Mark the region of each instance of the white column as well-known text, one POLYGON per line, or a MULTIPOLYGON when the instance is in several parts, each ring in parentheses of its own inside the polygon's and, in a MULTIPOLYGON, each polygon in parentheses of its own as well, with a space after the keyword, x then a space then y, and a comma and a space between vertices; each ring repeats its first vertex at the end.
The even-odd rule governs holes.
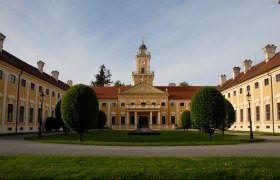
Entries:
POLYGON ((137 115, 137 111, 134 112, 134 117, 136 126, 138 126, 138 120, 137 115))
POLYGON ((152 124, 152 111, 150 111, 150 124, 152 124))
POLYGON ((157 117, 158 121, 158 125, 162 124, 161 123, 160 115, 160 111, 159 110, 157 116, 158 114, 158 119, 157 117))
POLYGON ((176 104, 176 114, 175 118, 176 116, 175 120, 175 124, 179 125, 178 121, 179 119, 179 102, 174 103, 176 104))
POLYGON ((108 109, 107 113, 108 111, 107 116, 107 123, 109 128, 111 128, 111 117, 110 108, 111 104, 112 103, 108 102, 108 109))
POLYGON ((9 76, 8 72, 3 71, 5 72, 5 78, 4 83, 5 81, 4 88, 3 101, 2 108, 3 106, 2 112, 2 116, 3 114, 2 119, 2 123, 3 127, 4 127, 6 120, 7 111, 6 113, 7 101, 7 92, 8 80, 8 76, 9 76))
POLYGON ((129 125, 129 112, 127 111, 126 124, 129 125))

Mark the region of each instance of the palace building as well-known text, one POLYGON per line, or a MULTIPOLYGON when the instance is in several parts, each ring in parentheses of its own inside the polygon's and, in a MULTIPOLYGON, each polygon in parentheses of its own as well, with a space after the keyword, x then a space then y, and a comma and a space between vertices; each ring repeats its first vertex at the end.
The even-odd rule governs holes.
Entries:
POLYGON ((119 130, 130 130, 135 129, 138 127, 148 127, 152 129, 162 130, 167 129, 173 129, 181 126, 181 115, 183 111, 190 110, 190 104, 192 96, 201 86, 188 86, 184 87, 174 86, 153 86, 153 82, 155 74, 150 68, 151 55, 143 41, 139 48, 139 52, 137 52, 135 56, 136 62, 136 71, 131 72, 134 86, 128 86, 112 87, 108 86, 102 87, 92 87, 96 93, 99 101, 99 109, 104 111, 107 116, 107 127, 119 130))
POLYGON ((236 121, 231 128, 233 130, 250 131, 250 119, 251 117, 253 131, 274 132, 280 132, 280 52, 276 53, 276 46, 272 45, 268 45, 263 48, 265 59, 261 62, 253 66, 251 60, 247 59, 243 61, 243 73, 239 67, 233 67, 232 72, 232 78, 227 80, 226 75, 220 75, 220 84, 218 88, 224 96, 226 98, 232 103, 236 113, 236 121), (247 97, 249 93, 250 98, 247 97))
POLYGON ((47 117, 54 117, 54 113, 56 104, 62 97, 67 89, 72 85, 72 81, 70 79, 66 84, 58 79, 59 73, 58 71, 52 71, 50 75, 44 72, 44 62, 41 61, 37 62, 38 68, 36 68, 26 63, 3 49, 3 47, 5 36, 0 33, 0 133, 38 132, 38 124, 42 112, 43 128, 47 117), (43 98, 39 95, 44 94, 43 98))

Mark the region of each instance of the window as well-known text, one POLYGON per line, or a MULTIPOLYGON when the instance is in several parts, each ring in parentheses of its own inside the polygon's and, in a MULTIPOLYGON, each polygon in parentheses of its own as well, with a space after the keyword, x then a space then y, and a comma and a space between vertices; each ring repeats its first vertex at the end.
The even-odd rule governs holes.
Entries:
POLYGON ((102 107, 106 107, 106 103, 104 101, 102 104, 102 107))
POLYGON ((23 122, 24 118, 24 106, 20 106, 19 117, 19 122, 23 122))
POLYGON ((43 89, 42 86, 39 86, 39 92, 42 92, 43 89))
POLYGON ((239 94, 242 94, 243 93, 243 89, 241 87, 239 90, 239 94))
POLYGON ((162 118, 162 124, 166 124, 166 117, 164 116, 162 116, 161 120, 162 118))
POLYGON ((0 80, 4 79, 3 78, 3 72, 4 71, 0 70, 0 80))
POLYGON ((180 102, 180 106, 184 106, 185 104, 182 102, 180 102))
POLYGON ((125 106, 125 102, 121 102, 121 106, 124 107, 125 106))
POLYGON ((243 109, 240 109, 240 122, 243 122, 243 109))
POLYGON ((170 104, 171 107, 175 106, 175 104, 176 103, 172 102, 170 104))
POLYGON ((156 116, 152 116, 152 124, 156 124, 156 120, 157 120, 156 116))
POLYGON ((125 116, 121 116, 121 124, 124 125, 125 123, 125 116))
POLYGON ((145 70, 144 68, 141 68, 141 74, 144 74, 145 70))
POLYGON ((112 103, 111 104, 112 107, 116 107, 116 103, 114 102, 112 103))
POLYGON ((155 106, 156 106, 156 102, 152 102, 152 105, 155 106))
POLYGON ((171 116, 171 124, 175 124, 175 116, 171 116))
POLYGON ((60 93, 58 93, 57 96, 58 100, 60 97, 60 93))
POLYGON ((52 91, 52 97, 55 97, 55 93, 56 92, 52 91))
POLYGON ((255 89, 258 89, 259 87, 259 83, 257 81, 255 84, 255 89))
POLYGON ((250 85, 247 86, 247 91, 250 91, 250 85))
POLYGON ((13 121, 13 105, 12 104, 8 104, 8 120, 6 121, 11 122, 13 121))
POLYGON ((256 121, 260 121, 260 107, 258 106, 256 106, 256 121))
POLYGON ((35 90, 35 84, 33 83, 32 82, 30 86, 31 90, 35 90))
POLYGON ((277 108, 278 120, 280 120, 280 103, 277 103, 277 108))
POLYGON ((135 124, 135 118, 136 117, 132 116, 130 118, 130 124, 135 124))
POLYGON ((247 113, 248 117, 247 121, 250 122, 251 114, 251 108, 247 108, 247 113))
POLYGON ((228 98, 230 98, 230 93, 228 93, 228 98))
POLYGON ((131 102, 130 104, 131 106, 135 106, 135 102, 131 102))
POLYGON ((141 102, 141 107, 145 107, 146 106, 146 102, 141 102))
POLYGON ((112 124, 113 124, 117 123, 115 121, 115 116, 112 116, 112 124))
MULTIPOLYGON (((276 82, 280 82, 280 74, 277 74, 276 77, 276 82)), ((0 71, 0 75, 1 77, 1 73, 0 71)), ((1 79, 1 78, 0 77, 0 79, 1 79)))
POLYGON ((24 87, 26 86, 26 80, 25 79, 21 79, 21 86, 24 87))
POLYGON ((270 120, 270 104, 266 104, 268 105, 265 105, 266 113, 266 119, 267 121, 270 120))
POLYGON ((46 95, 49 95, 49 89, 46 89, 46 93, 45 91, 46 95))
POLYGON ((9 78, 9 82, 12 84, 15 84, 16 78, 14 75, 10 74, 9 78))
POLYGON ((236 91, 233 91, 233 96, 236 96, 236 91))
POLYGON ((34 110, 35 109, 31 108, 29 110, 29 123, 33 123, 34 110))
POLYGON ((161 102, 161 106, 165 106, 165 102, 161 102))
POLYGON ((269 79, 267 77, 264 81, 264 85, 266 86, 269 85, 269 79))

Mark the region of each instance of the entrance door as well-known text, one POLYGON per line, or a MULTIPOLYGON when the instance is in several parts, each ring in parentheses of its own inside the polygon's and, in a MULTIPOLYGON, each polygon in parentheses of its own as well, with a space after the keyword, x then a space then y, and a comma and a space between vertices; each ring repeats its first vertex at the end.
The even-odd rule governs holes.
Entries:
POLYGON ((148 128, 148 117, 146 116, 140 116, 139 119, 139 128, 148 128))

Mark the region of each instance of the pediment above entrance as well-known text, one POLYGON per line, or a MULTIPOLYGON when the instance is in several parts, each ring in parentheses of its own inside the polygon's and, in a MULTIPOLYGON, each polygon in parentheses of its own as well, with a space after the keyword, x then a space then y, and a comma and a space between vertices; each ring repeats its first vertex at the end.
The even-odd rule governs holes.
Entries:
POLYGON ((131 88, 120 93, 118 94, 122 95, 137 94, 160 94, 164 95, 165 94, 167 95, 168 93, 157 88, 147 83, 143 82, 141 83, 140 83, 131 88))

